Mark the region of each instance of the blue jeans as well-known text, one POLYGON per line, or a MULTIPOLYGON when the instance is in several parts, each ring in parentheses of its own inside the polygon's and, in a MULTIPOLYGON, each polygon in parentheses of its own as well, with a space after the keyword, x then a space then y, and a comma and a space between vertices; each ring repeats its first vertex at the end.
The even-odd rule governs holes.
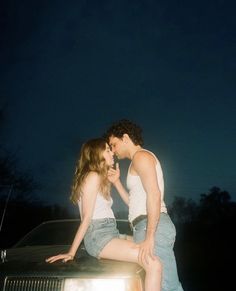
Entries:
MULTIPOLYGON (((162 263, 163 268, 162 283, 162 291, 184 291, 178 277, 176 261, 173 249, 175 240, 176 232, 175 227, 168 214, 164 213, 161 213, 160 218, 157 229, 155 235, 155 244, 154 251, 155 255, 159 257, 162 263)), ((133 230, 133 237, 135 242, 138 243, 142 242, 146 236, 146 231, 147 219, 144 219, 135 226, 133 230)))

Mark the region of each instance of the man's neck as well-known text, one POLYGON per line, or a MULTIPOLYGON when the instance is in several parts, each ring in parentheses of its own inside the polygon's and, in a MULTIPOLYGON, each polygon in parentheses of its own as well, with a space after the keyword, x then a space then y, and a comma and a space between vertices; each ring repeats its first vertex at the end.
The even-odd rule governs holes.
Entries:
POLYGON ((129 152, 129 159, 132 160, 137 151, 141 150, 143 148, 139 145, 136 146, 136 145, 132 147, 129 152))

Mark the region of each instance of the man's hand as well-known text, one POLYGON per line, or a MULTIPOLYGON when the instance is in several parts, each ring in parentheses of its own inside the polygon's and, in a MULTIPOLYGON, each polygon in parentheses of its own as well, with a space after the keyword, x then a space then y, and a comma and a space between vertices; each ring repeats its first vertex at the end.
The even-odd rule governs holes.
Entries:
POLYGON ((141 243, 139 245, 139 250, 138 261, 142 263, 140 264, 148 264, 149 258, 154 259, 156 258, 154 254, 154 239, 148 238, 150 239, 146 239, 141 243))

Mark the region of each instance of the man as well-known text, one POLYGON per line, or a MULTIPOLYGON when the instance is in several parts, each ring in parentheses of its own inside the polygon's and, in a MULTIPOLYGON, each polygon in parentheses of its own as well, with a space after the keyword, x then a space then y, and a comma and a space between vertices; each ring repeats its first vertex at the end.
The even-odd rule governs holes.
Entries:
POLYGON ((120 181, 120 171, 117 163, 116 169, 109 170, 109 179, 116 188, 124 202, 129 206, 129 218, 133 231, 133 238, 136 243, 140 243, 139 260, 148 262, 148 257, 158 256, 162 263, 163 268, 162 291, 184 291, 178 277, 175 257, 173 249, 176 235, 175 227, 168 214, 164 200, 164 184, 163 175, 160 163, 156 156, 151 152, 142 148, 143 144, 142 131, 140 127, 129 120, 123 119, 113 124, 107 131, 105 135, 113 152, 119 159, 123 159, 127 158, 131 160, 127 176, 127 186, 130 192, 128 193, 120 181))

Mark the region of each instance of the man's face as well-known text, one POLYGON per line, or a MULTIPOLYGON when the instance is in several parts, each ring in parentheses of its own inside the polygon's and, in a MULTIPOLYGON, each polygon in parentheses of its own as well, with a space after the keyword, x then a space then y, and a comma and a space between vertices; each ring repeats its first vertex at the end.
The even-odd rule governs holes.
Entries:
POLYGON ((126 154, 127 150, 126 149, 126 145, 123 139, 121 138, 119 138, 112 136, 109 139, 109 144, 113 153, 117 156, 118 159, 122 159, 126 158, 126 154))

